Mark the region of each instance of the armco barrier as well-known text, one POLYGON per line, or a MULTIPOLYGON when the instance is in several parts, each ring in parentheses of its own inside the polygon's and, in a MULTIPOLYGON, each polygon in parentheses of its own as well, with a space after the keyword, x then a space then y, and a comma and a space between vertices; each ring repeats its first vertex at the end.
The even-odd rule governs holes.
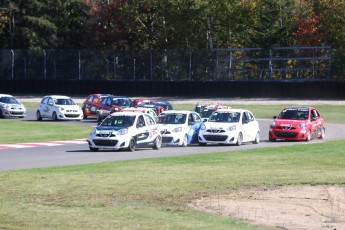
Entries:
POLYGON ((225 97, 254 98, 284 98, 307 99, 345 99, 345 82, 333 81, 259 81, 209 81, 205 82, 197 81, 118 81, 73 80, 0 80, 0 93, 7 93, 17 95, 38 95, 53 94, 76 95, 86 95, 97 92, 131 96, 131 97, 148 96, 153 96, 170 97, 174 96, 187 97, 216 97, 220 98, 225 97))

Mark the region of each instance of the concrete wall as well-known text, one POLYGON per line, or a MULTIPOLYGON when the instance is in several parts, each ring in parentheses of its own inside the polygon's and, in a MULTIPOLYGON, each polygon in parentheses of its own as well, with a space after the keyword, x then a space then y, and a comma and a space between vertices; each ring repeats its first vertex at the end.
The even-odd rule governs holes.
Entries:
POLYGON ((284 98, 307 99, 345 99, 345 82, 331 81, 295 81, 291 82, 275 81, 222 81, 211 82, 173 81, 107 81, 85 80, 0 80, 0 93, 7 93, 17 95, 42 95, 51 94, 74 95, 87 95, 91 93, 110 93, 115 95, 138 96, 158 96, 203 97, 231 97, 252 98, 256 97, 265 98, 284 98))

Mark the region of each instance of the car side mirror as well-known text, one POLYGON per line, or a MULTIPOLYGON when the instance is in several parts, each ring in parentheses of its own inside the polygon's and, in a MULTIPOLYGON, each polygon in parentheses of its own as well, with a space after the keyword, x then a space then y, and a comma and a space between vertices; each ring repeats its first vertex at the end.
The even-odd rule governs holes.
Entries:
POLYGON ((247 120, 242 120, 243 125, 244 124, 248 124, 250 122, 247 120))
POLYGON ((201 121, 206 122, 208 121, 208 118, 202 118, 204 119, 201 121))
POLYGON ((318 119, 316 117, 312 117, 311 119, 312 121, 316 121, 318 119))
POLYGON ((273 119, 276 119, 277 117, 278 116, 273 116, 273 119))
POLYGON ((196 124, 193 122, 188 122, 189 127, 190 126, 196 124))
POLYGON ((135 126, 138 128, 140 128, 144 126, 142 123, 139 123, 135 126))

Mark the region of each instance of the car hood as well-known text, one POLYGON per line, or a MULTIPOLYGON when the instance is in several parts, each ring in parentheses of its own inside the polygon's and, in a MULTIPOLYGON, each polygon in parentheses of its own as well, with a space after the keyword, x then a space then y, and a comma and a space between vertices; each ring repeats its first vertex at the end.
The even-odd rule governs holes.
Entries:
POLYGON ((80 110, 80 107, 77 105, 56 105, 56 107, 60 107, 66 110, 80 110))
POLYGON ((219 122, 206 122, 204 123, 207 129, 222 129, 226 130, 227 128, 228 127, 233 126, 238 124, 238 122, 231 123, 219 122))
POLYGON ((158 124, 160 130, 172 130, 178 127, 184 127, 184 124, 158 124))
POLYGON ((17 104, 9 104, 0 102, 0 106, 2 107, 7 106, 14 108, 24 108, 26 107, 22 104, 21 103, 17 104))
POLYGON ((309 121, 305 120, 299 120, 283 119, 275 119, 276 126, 285 126, 283 125, 297 126, 302 123, 306 123, 309 121))
POLYGON ((107 126, 98 126, 95 128, 99 131, 116 131, 127 128, 129 127, 123 127, 107 126))

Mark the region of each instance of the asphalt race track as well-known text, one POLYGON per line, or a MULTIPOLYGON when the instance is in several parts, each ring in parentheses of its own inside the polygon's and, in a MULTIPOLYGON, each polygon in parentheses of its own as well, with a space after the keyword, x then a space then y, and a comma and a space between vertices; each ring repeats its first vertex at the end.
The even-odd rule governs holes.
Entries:
MULTIPOLYGON (((122 160, 127 160, 162 157, 175 156, 193 154, 202 154, 206 153, 243 150, 270 147, 273 147, 304 144, 319 143, 326 141, 345 139, 345 125, 333 124, 326 124, 326 136, 325 140, 314 139, 309 142, 285 142, 281 141, 273 142, 268 142, 268 130, 271 120, 259 120, 261 132, 261 140, 259 144, 245 143, 241 146, 215 145, 202 146, 194 145, 186 147, 163 147, 159 150, 147 149, 138 149, 134 152, 120 151, 112 151, 108 150, 96 152, 90 152, 87 143, 83 144, 69 144, 57 146, 10 149, 0 149, 0 171, 58 166, 75 165, 81 164, 102 162, 122 160)), ((90 126, 90 132, 93 126, 96 126, 96 122, 93 118, 81 121, 56 121, 69 124, 80 124, 90 126)), ((35 109, 29 109, 27 117, 22 122, 32 121, 36 121, 35 113, 35 109)), ((43 122, 55 122, 55 121, 43 120, 43 122)))

